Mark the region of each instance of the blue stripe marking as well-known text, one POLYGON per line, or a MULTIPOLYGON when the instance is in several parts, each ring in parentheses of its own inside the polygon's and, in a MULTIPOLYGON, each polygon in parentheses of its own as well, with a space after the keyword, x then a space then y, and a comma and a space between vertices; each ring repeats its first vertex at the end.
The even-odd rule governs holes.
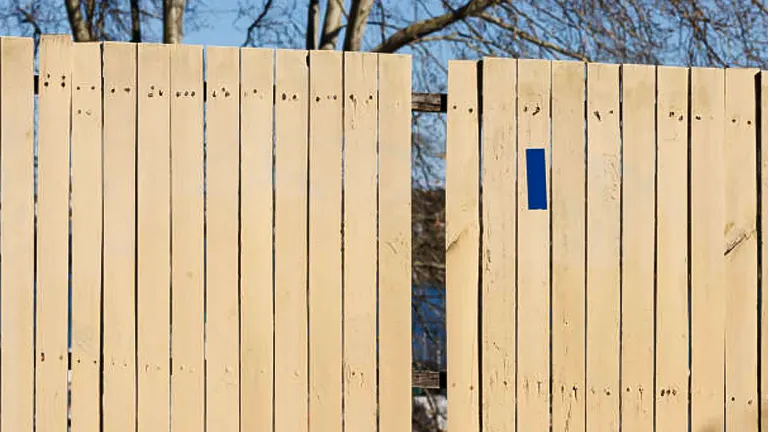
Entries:
POLYGON ((545 149, 541 148, 528 148, 526 151, 526 164, 528 192, 528 210, 547 210, 547 205, 546 164, 545 157, 545 149))

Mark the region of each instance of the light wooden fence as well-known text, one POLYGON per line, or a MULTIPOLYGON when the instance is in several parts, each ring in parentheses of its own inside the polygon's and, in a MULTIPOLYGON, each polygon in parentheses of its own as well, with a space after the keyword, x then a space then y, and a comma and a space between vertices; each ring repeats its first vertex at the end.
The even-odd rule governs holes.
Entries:
POLYGON ((482 62, 456 61, 449 66, 447 158, 447 286, 449 427, 451 431, 548 431, 614 431, 757 431, 768 414, 768 310, 760 282, 766 279, 763 215, 768 214, 768 175, 764 175, 768 160, 760 145, 768 139, 768 74, 750 69, 708 69, 554 62, 535 60, 486 59, 482 62))
POLYGON ((410 429, 411 310, 410 303, 410 58, 390 55, 224 48, 201 47, 110 43, 72 44, 69 37, 43 36, 39 48, 38 97, 34 96, 34 56, 32 39, 0 38, 0 273, 2 353, 0 360, 0 429, 6 431, 66 432, 70 403, 72 431, 175 431, 341 431, 343 421, 348 431, 402 431, 410 429))

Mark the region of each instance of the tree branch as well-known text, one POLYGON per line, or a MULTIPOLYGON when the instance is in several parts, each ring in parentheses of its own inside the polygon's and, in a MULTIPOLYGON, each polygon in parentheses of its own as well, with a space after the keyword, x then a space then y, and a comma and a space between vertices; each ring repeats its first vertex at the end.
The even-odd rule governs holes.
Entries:
POLYGON ((500 0, 471 0, 459 8, 439 16, 416 22, 398 31, 372 50, 375 52, 391 53, 396 51, 403 47, 411 44, 426 36, 443 29, 457 22, 465 19, 469 17, 476 16, 488 8, 499 3, 500 0))
POLYGON ((497 18, 485 13, 483 13, 478 16, 484 20, 512 33, 516 36, 526 41, 545 49, 551 50, 571 58, 586 62, 590 60, 585 55, 570 51, 562 47, 553 44, 544 40, 539 39, 524 31, 506 23, 497 18))
POLYGON ((64 0, 71 29, 75 42, 86 42, 92 40, 92 36, 84 19, 82 13, 80 0, 64 0))
POLYGON ((332 50, 336 48, 339 35, 342 28, 341 22, 341 18, 343 10, 342 0, 328 0, 325 13, 324 23, 319 45, 320 49, 327 50, 332 50))
POLYGON ((257 17, 249 26, 246 33, 246 40, 242 43, 242 47, 249 46, 253 43, 253 33, 259 26, 269 12, 273 4, 273 0, 267 0, 262 10, 257 17))

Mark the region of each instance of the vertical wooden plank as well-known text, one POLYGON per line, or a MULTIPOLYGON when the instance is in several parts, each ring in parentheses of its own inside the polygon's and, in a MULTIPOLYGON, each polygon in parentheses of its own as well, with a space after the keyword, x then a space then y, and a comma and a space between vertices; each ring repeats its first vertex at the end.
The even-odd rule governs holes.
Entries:
POLYGON ((171 241, 172 331, 171 420, 171 430, 178 431, 203 432, 204 428, 204 405, 205 401, 204 384, 204 230, 203 172, 203 47, 182 45, 173 45, 170 50, 170 138, 171 160, 171 241))
MULTIPOLYGON (((760 270, 762 275, 761 282, 761 314, 760 318, 761 334, 760 346, 761 352, 761 380, 760 384, 761 394, 760 409, 761 413, 761 428, 765 429, 766 416, 768 412, 768 297, 766 296, 765 281, 768 281, 768 266, 763 259, 760 270)), ((761 151, 760 159, 761 169, 760 184, 761 202, 760 215, 761 219, 760 228, 761 249, 762 257, 768 256, 768 243, 765 234, 768 221, 768 198, 766 194, 768 190, 768 151, 761 151)), ((760 146, 768 145, 768 72, 760 71, 760 98, 759 102, 760 122, 760 146)))
POLYGON ((343 125, 342 54, 326 51, 311 51, 310 56, 309 159, 309 324, 311 337, 309 341, 309 376, 310 388, 309 411, 310 431, 339 431, 342 427, 342 258, 341 254, 342 186, 342 129, 343 125))
POLYGON ((655 126, 655 68, 651 66, 624 65, 622 69, 623 155, 622 262, 621 329, 622 338, 621 347, 621 413, 622 431, 647 431, 653 429, 653 423, 654 341, 655 177, 655 149, 656 145, 655 126))
POLYGON ((620 203, 621 197, 619 119, 619 71, 617 65, 588 64, 587 117, 588 140, 587 161, 587 375, 587 429, 594 432, 619 430, 619 361, 620 277, 619 273, 620 251, 620 203))
POLYGON ((516 221, 517 217, 516 148, 517 61, 512 59, 484 58, 483 63, 483 122, 482 187, 483 191, 482 214, 483 221, 482 282, 482 381, 482 410, 483 426, 491 431, 514 430, 516 410, 516 280, 516 221))
MULTIPOLYGON (((529 200, 530 188, 536 188, 529 181, 541 174, 536 172, 528 173, 528 151, 532 149, 543 149, 548 163, 550 146, 550 88, 551 62, 540 60, 520 60, 518 66, 518 85, 517 168, 518 175, 517 201, 518 245, 517 262, 518 352, 517 363, 518 427, 524 430, 547 430, 549 423, 549 323, 550 299, 549 284, 550 278, 549 255, 550 236, 549 227, 549 196, 545 197, 545 209, 533 209, 529 200)), ((549 183, 549 163, 545 164, 544 182, 549 183)))
POLYGON ((307 267, 307 188, 308 71, 305 51, 293 51, 279 50, 276 54, 276 89, 275 124, 276 132, 275 161, 275 362, 275 432, 301 432, 307 430, 307 378, 308 326, 306 285, 307 267))
POLYGON ((170 312, 170 100, 170 46, 155 44, 140 44, 138 48, 138 84, 137 199, 137 318, 138 404, 138 432, 160 430, 170 424, 169 348, 170 312))
POLYGON ((68 309, 69 165, 70 143, 71 59, 72 43, 69 36, 42 36, 40 43, 39 69, 41 78, 38 107, 38 165, 37 250, 36 397, 36 429, 43 431, 63 431, 67 430, 68 309))
POLYGON ((657 67, 657 237, 656 252, 657 256, 656 323, 656 373, 655 394, 656 430, 660 432, 685 430, 688 424, 689 330, 688 286, 688 124, 689 117, 688 100, 688 69, 669 67, 657 67))
POLYGON ((723 230, 725 226, 723 145, 724 135, 724 71, 720 69, 691 69, 691 102, 690 193, 690 241, 691 341, 691 430, 723 431, 724 426, 724 365, 725 275, 723 230))
POLYGON ((241 120, 240 124, 241 210, 240 226, 241 230, 241 302, 240 323, 241 407, 241 431, 258 430, 271 431, 273 423, 273 253, 273 91, 274 51, 265 49, 241 49, 241 120))
POLYGON ((479 139, 477 78, 477 61, 450 61, 448 80, 448 115, 446 149, 446 291, 448 379, 449 408, 448 429, 452 431, 473 432, 479 431, 479 342, 478 320, 479 270, 479 139))
POLYGON ((206 116, 207 221, 206 294, 206 370, 207 430, 234 431, 239 430, 239 314, 238 271, 239 249, 238 239, 239 157, 239 49, 212 47, 207 49, 207 86, 208 98, 206 116))
POLYGON ((552 423, 554 432, 585 431, 585 270, 585 166, 586 161, 584 127, 585 103, 585 67, 583 63, 553 62, 552 69, 552 232, 552 343, 552 423))
POLYGON ((10 38, 0 38, 0 163, 0 201, 2 205, 2 216, 0 220, 0 284, 1 293, 0 338, 2 345, 0 352, 0 406, 2 410, 0 421, 0 430, 27 432, 33 431, 34 389, 34 172, 34 151, 33 147, 34 127, 33 63, 34 55, 32 39, 10 38))
POLYGON ((345 95, 344 140, 344 291, 343 299, 344 311, 344 378, 345 428, 352 430, 371 431, 376 429, 377 407, 376 357, 377 345, 376 317, 377 265, 376 241, 377 231, 376 179, 377 161, 377 109, 378 105, 377 78, 377 58, 375 54, 346 53, 344 59, 344 91, 345 95))
POLYGON ((411 367, 412 363, 411 324, 411 294, 412 290, 411 259, 411 58, 403 55, 379 55, 379 288, 379 431, 384 432, 395 432, 409 429, 411 424, 411 367))
POLYGON ((101 310, 102 180, 101 43, 87 43, 73 45, 72 80, 71 185, 72 201, 71 227, 72 303, 71 423, 74 430, 99 431, 100 417, 99 406, 100 398, 101 310))
POLYGON ((104 430, 127 432, 135 431, 136 418, 135 273, 135 186, 137 98, 136 84, 137 60, 136 44, 105 43, 103 49, 104 96, 103 100, 104 120, 104 184, 103 201, 104 209, 103 272, 104 276, 103 301, 104 328, 103 333, 103 356, 104 360, 103 383, 103 420, 104 430))
POLYGON ((725 126, 725 141, 724 145, 726 214, 725 235, 725 281, 728 288, 726 302, 726 347, 725 351, 726 373, 726 430, 758 431, 757 403, 757 290, 757 198, 755 106, 755 76, 757 71, 753 69, 727 69, 726 73, 725 126))

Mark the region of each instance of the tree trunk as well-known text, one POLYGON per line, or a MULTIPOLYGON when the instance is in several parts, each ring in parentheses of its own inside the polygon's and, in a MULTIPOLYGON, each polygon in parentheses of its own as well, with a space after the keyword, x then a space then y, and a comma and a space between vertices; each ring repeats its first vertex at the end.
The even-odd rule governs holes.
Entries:
POLYGON ((131 42, 137 43, 142 41, 141 30, 141 19, 139 5, 139 0, 131 0, 131 29, 132 33, 131 42))
POLYGON ((318 38, 317 34, 319 26, 319 0, 309 0, 306 39, 306 50, 313 50, 317 49, 318 38))
POLYGON ((81 8, 81 4, 80 0, 65 0, 65 4, 70 25, 75 42, 84 42, 91 41, 93 38, 84 19, 81 8))
POLYGON ((183 16, 186 0, 163 0, 163 11, 164 9, 163 26, 164 30, 163 37, 163 42, 169 44, 176 44, 181 43, 183 36, 183 16))
POLYGON ((360 51, 362 44, 362 40, 367 20, 373 5, 373 0, 352 0, 345 36, 344 47, 344 51, 360 51))
POLYGON ((326 8, 323 28, 321 37, 320 38, 320 49, 327 50, 332 50, 336 49, 338 39, 342 26, 341 27, 342 5, 341 0, 328 0, 326 8))

